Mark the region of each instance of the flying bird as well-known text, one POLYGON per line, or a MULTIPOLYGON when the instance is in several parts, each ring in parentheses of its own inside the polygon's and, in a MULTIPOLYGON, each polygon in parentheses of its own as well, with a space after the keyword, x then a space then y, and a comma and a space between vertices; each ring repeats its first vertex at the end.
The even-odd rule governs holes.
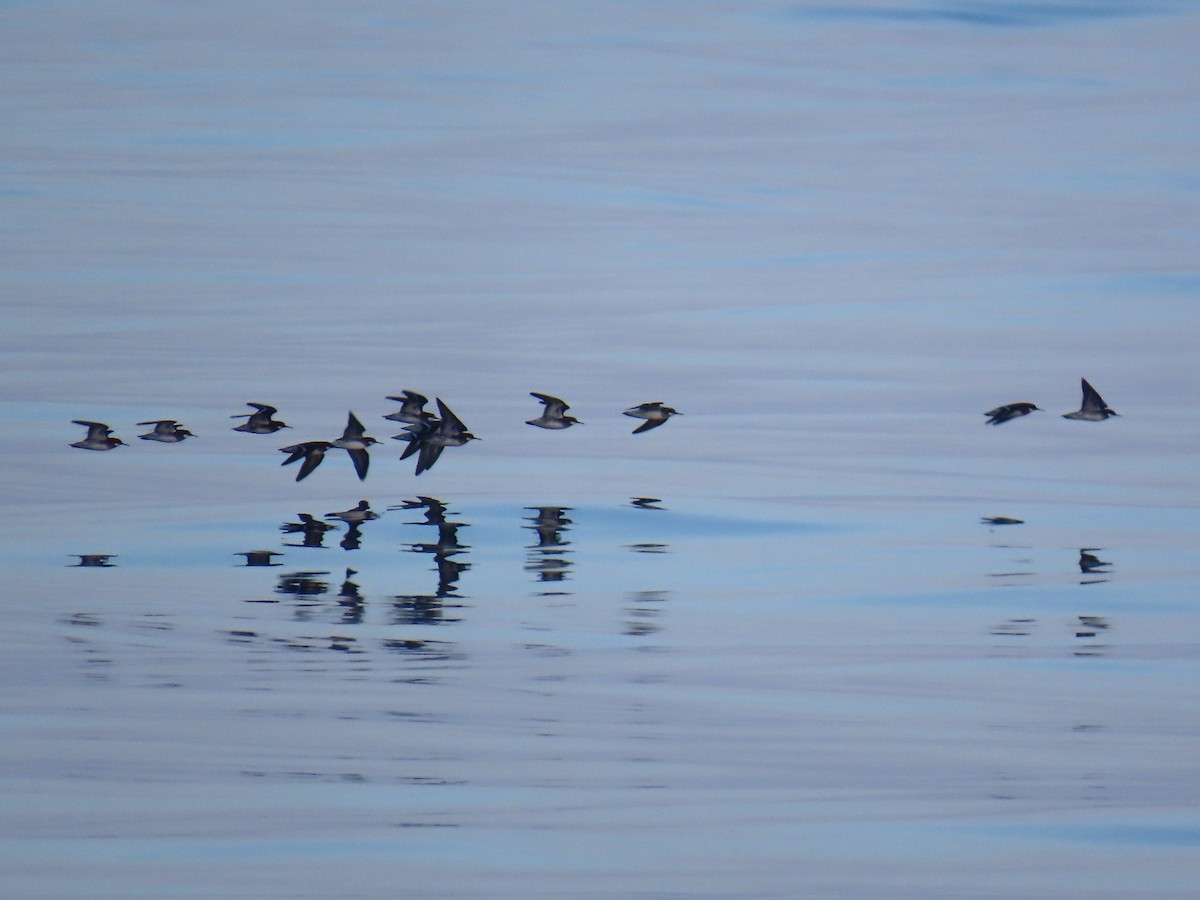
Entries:
POLYGON ((632 432, 636 434, 650 430, 664 424, 671 416, 682 414, 658 401, 644 403, 628 409, 622 413, 627 416, 647 420, 632 432))
POLYGON ((365 429, 354 413, 350 412, 342 437, 332 442, 333 447, 345 449, 353 462, 357 474, 360 480, 364 480, 367 474, 369 465, 368 447, 379 442, 375 438, 364 435, 365 429))
POLYGON ((112 436, 112 429, 103 423, 81 420, 72 420, 74 424, 85 426, 88 430, 85 438, 69 445, 76 448, 100 451, 110 450, 117 446, 129 446, 120 439, 112 436))
POLYGON ((175 443, 180 442, 193 435, 191 431, 179 426, 177 420, 153 420, 136 423, 140 425, 154 425, 155 427, 153 431, 137 436, 141 439, 167 443, 175 443))
POLYGON ((305 478, 320 465, 324 458, 326 451, 332 447, 332 443, 325 441, 310 441, 288 446, 280 449, 280 451, 291 455, 280 465, 288 465, 304 459, 295 480, 299 482, 305 478))
POLYGON ((1017 402, 996 407, 983 414, 989 417, 986 424, 993 425, 998 425, 1016 418, 1027 415, 1033 411, 1040 411, 1040 407, 1028 402, 1017 402))
POLYGON ((1063 414, 1063 418, 1091 421, 1101 421, 1111 416, 1116 416, 1120 414, 1110 409, 1095 389, 1090 385, 1086 379, 1081 379, 1082 387, 1082 401, 1081 408, 1077 411, 1063 414))
POLYGON ((425 410, 424 406, 428 403, 428 398, 418 393, 407 389, 402 391, 400 396, 389 396, 385 399, 401 402, 401 408, 397 411, 382 417, 388 420, 403 422, 414 424, 420 424, 433 418, 433 414, 425 410))
POLYGON ((428 420, 408 426, 404 434, 396 435, 396 439, 409 441, 409 445, 399 458, 404 459, 417 453, 418 459, 414 474, 419 475, 433 467, 445 447, 461 446, 478 438, 469 432, 464 424, 441 399, 436 398, 441 419, 431 416, 428 420))
POLYGON ((284 428, 290 427, 283 422, 272 418, 278 412, 274 406, 249 401, 246 405, 256 409, 254 413, 232 415, 231 418, 247 418, 247 422, 233 428, 232 430, 255 434, 269 434, 284 428))
POLYGON ((535 419, 527 420, 527 424, 547 429, 556 430, 568 428, 575 424, 584 424, 572 416, 565 415, 565 411, 570 408, 568 404, 559 398, 547 394, 536 392, 530 392, 531 396, 536 398, 544 404, 543 414, 535 419))

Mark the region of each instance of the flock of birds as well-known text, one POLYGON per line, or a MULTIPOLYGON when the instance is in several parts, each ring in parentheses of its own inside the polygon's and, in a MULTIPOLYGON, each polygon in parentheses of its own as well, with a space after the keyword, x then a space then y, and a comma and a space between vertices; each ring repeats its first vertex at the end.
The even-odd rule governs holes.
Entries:
MULTIPOLYGON (((415 472, 418 476, 432 468, 447 447, 457 447, 478 439, 440 398, 436 399, 438 414, 425 410, 429 399, 415 391, 406 390, 386 398, 401 403, 399 410, 383 416, 387 420, 405 423, 401 433, 392 438, 409 443, 399 459, 417 456, 415 472)), ((381 442, 365 433, 365 427, 351 411, 341 437, 330 441, 306 441, 280 448, 288 456, 281 465, 301 462, 295 481, 302 481, 317 468, 331 449, 344 449, 348 454, 360 480, 365 479, 369 468, 368 447, 381 442)), ((558 431, 583 422, 567 413, 569 405, 560 398, 540 392, 530 393, 543 404, 542 415, 526 421, 528 425, 558 431)), ((274 417, 278 410, 271 405, 249 402, 254 412, 231 416, 248 420, 232 430, 255 434, 271 434, 289 426, 274 417)), ((1086 379, 1082 379, 1081 409, 1063 414, 1064 418, 1088 421, 1102 421, 1116 414, 1086 379)), ((126 445, 107 424, 86 420, 72 420, 88 429, 85 438, 70 445, 82 449, 102 451, 126 445)), ((644 420, 632 433, 639 434, 660 426, 680 412, 655 400, 623 410, 624 415, 644 420)), ((194 435, 175 420, 151 420, 137 424, 154 426, 152 431, 139 435, 140 439, 174 444, 194 435)), ((996 407, 986 412, 987 424, 999 425, 1042 409, 1031 402, 1015 402, 996 407)))
MULTIPOLYGON (((1120 414, 1109 408, 1101 396, 1089 383, 1086 379, 1082 379, 1082 402, 1079 410, 1063 414, 1062 418, 1090 421, 1101 421, 1120 414)), ((1039 407, 1029 402, 1017 402, 999 406, 984 413, 989 418, 987 424, 996 425, 1027 415, 1034 411, 1040 411, 1039 407)))
MULTIPOLYGON (((405 423, 401 433, 392 438, 409 443, 400 458, 417 457, 415 472, 418 476, 433 467, 446 447, 456 447, 478 439, 440 398, 436 398, 438 414, 425 410, 428 398, 414 391, 406 390, 386 398, 401 403, 399 410, 383 416, 387 420, 405 423)), ((368 447, 381 442, 365 433, 365 426, 351 411, 341 437, 330 441, 306 441, 279 448, 288 455, 281 465, 301 462, 295 481, 302 481, 317 468, 331 449, 344 449, 349 456, 360 480, 365 479, 369 468, 368 447)), ((552 430, 564 429, 583 422, 565 413, 570 407, 564 400, 546 393, 530 392, 543 406, 542 415, 527 421, 529 425, 552 430)), ((249 402, 255 412, 238 414, 231 417, 248 419, 232 430, 255 434, 271 434, 290 426, 275 418, 278 409, 266 404, 249 402)), ((126 445, 106 423, 73 419, 73 423, 87 428, 87 436, 69 446, 82 449, 103 451, 126 445)), ((641 433, 662 425, 679 411, 654 400, 625 410, 623 415, 645 420, 633 433, 641 433)), ((155 426, 152 431, 139 435, 140 439, 174 444, 195 435, 175 420, 153 420, 137 424, 155 426)))

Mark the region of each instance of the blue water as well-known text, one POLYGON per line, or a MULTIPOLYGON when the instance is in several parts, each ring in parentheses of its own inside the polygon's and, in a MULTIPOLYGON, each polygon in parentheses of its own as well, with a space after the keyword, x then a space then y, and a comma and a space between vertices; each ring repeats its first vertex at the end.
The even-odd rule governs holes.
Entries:
POLYGON ((1194 61, 1200 14, 1183 3, 425 3, 102 5, 68 1, 0 4, 0 243, 4 624, 0 645, 0 887, 5 897, 1191 897, 1197 877, 1200 507, 1195 359, 1200 121, 1194 61), (445 400, 479 437, 415 478, 385 397, 407 387, 445 400), (362 483, 340 450, 298 484, 279 447, 339 435, 351 409, 380 441, 362 483), (282 525, 352 507, 362 498, 381 516, 353 532, 340 523, 312 547, 282 525), (530 390, 563 396, 584 425, 556 433, 524 425, 541 411, 530 390), (231 431, 247 401, 271 402, 291 428, 265 437, 231 431), (1102 423, 1072 422, 1081 375, 1122 415, 1102 423), (623 408, 660 399, 684 414, 641 436, 623 408), (104 420, 131 446, 87 453, 74 419, 104 420), (176 418, 198 435, 176 446, 138 440, 154 418, 176 418), (1023 399, 1045 410, 992 429, 982 411, 1023 399), (441 529, 417 498, 446 504, 441 529))

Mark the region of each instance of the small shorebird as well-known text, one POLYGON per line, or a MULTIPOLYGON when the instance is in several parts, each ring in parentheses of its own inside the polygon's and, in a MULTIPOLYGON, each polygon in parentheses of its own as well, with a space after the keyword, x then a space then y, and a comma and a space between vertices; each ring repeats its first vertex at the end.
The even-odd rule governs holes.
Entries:
POLYGON ((360 480, 364 480, 367 474, 369 464, 368 447, 379 442, 374 438, 364 434, 365 429, 354 413, 350 412, 342 437, 332 442, 330 446, 345 449, 353 462, 357 474, 360 480))
POLYGON ((672 416, 681 414, 676 410, 665 405, 661 402, 647 402, 623 411, 623 415, 647 420, 632 432, 636 434, 650 430, 663 424, 672 416))
POLYGON ((1082 387, 1082 401, 1081 408, 1077 411, 1063 414, 1063 418, 1091 421, 1101 421, 1111 416, 1116 416, 1120 414, 1110 409, 1095 389, 1090 385, 1086 379, 1081 379, 1082 387))
POLYGON ((388 420, 417 424, 421 424, 433 418, 433 414, 423 409, 428 401, 426 397, 413 391, 404 389, 399 396, 388 396, 386 399, 401 403, 401 408, 397 411, 382 417, 388 420))
POLYGON ((324 458, 326 451, 332 447, 332 443, 325 441, 309 441, 281 448, 280 452, 291 454, 281 465, 288 465, 302 459, 304 460, 295 480, 299 482, 305 478, 320 465, 324 458))
POLYGON ((530 392, 531 396, 536 398, 544 404, 543 414, 538 418, 527 420, 526 424, 553 430, 564 429, 576 424, 584 424, 572 416, 565 415, 565 411, 571 407, 559 398, 547 394, 536 392, 530 392))
POLYGON ((139 435, 140 439, 169 443, 181 442, 194 434, 190 431, 179 426, 177 420, 153 420, 136 423, 140 425, 155 425, 154 431, 139 435))
POLYGON ((72 423, 86 427, 88 430, 85 438, 69 445, 76 448, 100 451, 109 450, 121 445, 128 446, 120 439, 112 436, 112 430, 106 424, 102 423, 83 420, 72 420, 72 423))
POLYGON ((283 422, 272 418, 278 412, 275 407, 260 403, 248 402, 247 405, 255 409, 255 413, 234 415, 230 418, 247 418, 247 422, 233 428, 232 430, 255 434, 269 434, 284 428, 290 427, 283 422))
POLYGON ((440 398, 436 398, 441 419, 430 416, 425 422, 412 424, 405 429, 406 434, 396 435, 397 439, 409 441, 409 446, 399 458, 404 459, 414 454, 419 454, 414 474, 419 475, 428 470, 435 464, 444 448, 463 445, 478 438, 469 432, 461 421, 440 398))
POLYGON ((1040 407, 1028 402, 1017 402, 996 407, 983 414, 990 417, 986 424, 993 425, 998 425, 1016 418, 1027 415, 1033 411, 1040 411, 1040 407))

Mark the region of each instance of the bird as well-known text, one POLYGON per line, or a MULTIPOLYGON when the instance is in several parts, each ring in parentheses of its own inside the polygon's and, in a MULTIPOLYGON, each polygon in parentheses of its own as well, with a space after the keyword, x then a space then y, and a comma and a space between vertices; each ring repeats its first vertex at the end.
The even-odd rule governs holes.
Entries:
POLYGON ((247 414, 239 414, 231 416, 231 418, 248 418, 247 422, 233 428, 232 430, 255 434, 269 434, 284 428, 290 427, 283 422, 272 418, 278 412, 275 407, 259 403, 249 402, 245 405, 255 408, 256 412, 247 414))
POLYGON ((112 437, 112 429, 103 423, 81 420, 72 420, 73 424, 81 425, 88 429, 86 437, 82 440, 72 443, 70 446, 82 449, 101 451, 110 450, 117 446, 129 446, 119 438, 112 437))
POLYGON ((154 431, 137 436, 141 439, 167 443, 175 443, 180 442, 193 435, 191 431, 179 426, 177 420, 152 420, 136 423, 140 425, 155 425, 154 431))
POLYGON ((1081 379, 1082 387, 1082 401, 1081 408, 1077 411, 1063 414, 1063 418, 1091 421, 1101 421, 1111 416, 1120 415, 1108 407, 1106 403, 1086 379, 1081 379))
POLYGON ((358 525, 365 521, 379 518, 378 514, 371 510, 367 500, 361 500, 354 508, 339 512, 333 512, 325 514, 325 518, 336 518, 352 526, 358 525))
POLYGON ((661 401, 643 403, 623 411, 623 415, 647 420, 632 432, 636 434, 650 430, 664 424, 671 416, 681 414, 676 410, 663 404, 661 401))
POLYGON ((423 409, 428 401, 426 397, 413 391, 404 389, 399 396, 389 396, 385 399, 401 402, 401 409, 382 417, 388 420, 403 422, 414 424, 420 424, 433 418, 433 414, 423 409))
POLYGON ((547 429, 556 430, 568 428, 575 424, 584 424, 572 416, 565 415, 565 411, 570 408, 568 404, 556 397, 538 392, 530 392, 531 396, 536 398, 544 404, 543 414, 535 419, 527 420, 527 424, 547 429))
POLYGON ((1040 407, 1028 402, 1017 402, 999 406, 984 413, 989 418, 986 424, 993 425, 998 425, 1016 418, 1027 415, 1033 411, 1040 411, 1040 407))
POLYGON ((414 472, 418 476, 432 467, 440 456, 444 448, 463 445, 478 438, 469 432, 462 422, 441 399, 436 399, 441 418, 432 417, 421 423, 415 423, 407 427, 404 434, 396 435, 396 439, 409 441, 409 446, 399 458, 404 459, 418 453, 418 461, 414 472))
POLYGON ((364 480, 367 474, 369 464, 368 447, 379 442, 374 438, 364 434, 365 429, 354 413, 350 412, 348 416, 348 420, 342 436, 332 442, 331 446, 346 450, 352 461, 359 479, 364 480))
POLYGON ((280 465, 288 465, 302 459, 304 460, 295 479, 297 483, 307 477, 323 461, 326 451, 332 447, 332 443, 325 441, 310 441, 288 446, 280 449, 280 451, 291 455, 280 465))

